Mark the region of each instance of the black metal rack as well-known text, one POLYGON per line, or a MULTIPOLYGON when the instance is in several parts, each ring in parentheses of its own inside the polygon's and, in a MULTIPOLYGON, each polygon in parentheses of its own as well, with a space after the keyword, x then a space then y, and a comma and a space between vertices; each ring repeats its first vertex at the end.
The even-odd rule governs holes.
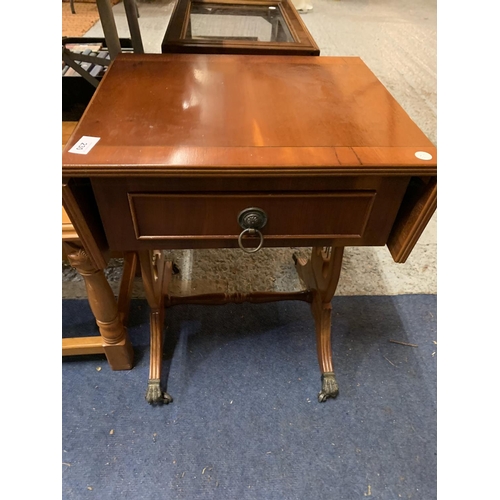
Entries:
POLYGON ((81 116, 110 63, 119 53, 124 52, 144 53, 143 45, 138 22, 139 15, 136 0, 123 0, 131 38, 119 38, 116 27, 111 4, 109 0, 96 0, 98 11, 104 34, 104 38, 88 37, 62 37, 62 60, 64 64, 62 68, 62 121, 77 121, 81 116), (78 45, 96 45, 100 45, 100 49, 93 52, 78 50, 78 45))

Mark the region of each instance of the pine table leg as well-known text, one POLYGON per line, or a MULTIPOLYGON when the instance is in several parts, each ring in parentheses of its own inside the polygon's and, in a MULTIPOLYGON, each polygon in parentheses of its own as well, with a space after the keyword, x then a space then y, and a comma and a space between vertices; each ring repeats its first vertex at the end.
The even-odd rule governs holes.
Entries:
POLYGON ((90 307, 95 317, 103 343, 104 352, 112 370, 128 370, 133 367, 134 359, 133 349, 128 336, 127 330, 123 324, 113 292, 102 270, 94 266, 84 250, 79 245, 72 243, 66 243, 67 255, 70 265, 83 277, 85 284, 90 307))

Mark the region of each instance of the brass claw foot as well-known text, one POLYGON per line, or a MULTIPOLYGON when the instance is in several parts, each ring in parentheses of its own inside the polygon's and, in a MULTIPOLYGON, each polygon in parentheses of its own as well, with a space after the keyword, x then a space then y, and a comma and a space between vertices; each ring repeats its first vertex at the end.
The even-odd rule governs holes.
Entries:
POLYGON ((334 372, 324 372, 321 377, 322 381, 322 389, 318 396, 318 402, 324 402, 328 397, 335 398, 339 393, 339 387, 337 382, 335 376, 334 372))
POLYGON ((149 404, 162 403, 166 404, 170 403, 174 400, 167 392, 163 392, 160 387, 160 379, 153 379, 148 381, 148 387, 145 398, 149 404))

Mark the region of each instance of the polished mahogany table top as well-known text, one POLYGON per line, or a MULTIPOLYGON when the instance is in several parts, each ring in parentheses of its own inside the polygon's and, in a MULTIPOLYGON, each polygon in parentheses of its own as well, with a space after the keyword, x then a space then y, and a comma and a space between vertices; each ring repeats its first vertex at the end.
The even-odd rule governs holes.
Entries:
POLYGON ((338 174, 375 173, 421 175, 436 175, 436 148, 359 57, 257 56, 170 54, 121 54, 113 62, 63 152, 63 175, 72 176, 179 174, 257 173, 261 174, 281 172, 287 175, 328 172, 338 174), (68 152, 82 136, 98 137, 99 141, 85 156, 68 152), (422 150, 432 156, 431 160, 420 159, 414 154, 422 150))

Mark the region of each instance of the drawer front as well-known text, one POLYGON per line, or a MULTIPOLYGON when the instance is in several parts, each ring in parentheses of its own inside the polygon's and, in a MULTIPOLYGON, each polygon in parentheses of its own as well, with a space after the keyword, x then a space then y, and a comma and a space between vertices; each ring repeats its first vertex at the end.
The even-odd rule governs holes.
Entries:
POLYGON ((275 240, 301 238, 313 239, 362 238, 365 231, 376 195, 376 191, 336 191, 338 192, 241 194, 235 193, 222 194, 218 193, 128 193, 129 206, 136 240, 236 240, 242 229, 238 223, 238 214, 246 208, 257 207, 263 210, 267 215, 267 223, 261 230, 265 238, 275 240))
POLYGON ((238 221, 239 212, 252 207, 266 211, 267 223, 262 229, 264 247, 300 247, 330 245, 345 246, 385 245, 410 178, 366 176, 287 178, 235 177, 229 176, 218 178, 100 178, 91 180, 96 201, 109 247, 117 251, 135 251, 145 249, 238 248, 238 237, 242 231, 238 221))

